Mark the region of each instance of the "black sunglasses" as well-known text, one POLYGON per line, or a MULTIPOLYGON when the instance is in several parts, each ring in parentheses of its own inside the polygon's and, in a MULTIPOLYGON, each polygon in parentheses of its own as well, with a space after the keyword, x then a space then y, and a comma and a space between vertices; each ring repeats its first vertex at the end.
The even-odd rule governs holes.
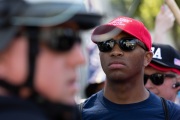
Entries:
POLYGON ((97 44, 100 51, 103 52, 110 52, 113 48, 115 45, 115 44, 119 44, 117 45, 119 46, 121 50, 126 51, 131 51, 135 49, 137 45, 138 45, 143 48, 143 49, 147 51, 147 49, 143 43, 137 39, 135 38, 122 38, 118 40, 111 39, 103 42, 99 42, 95 43, 97 44))
POLYGON ((177 76, 174 74, 166 74, 158 73, 154 73, 156 74, 148 75, 144 74, 144 83, 145 85, 150 77, 151 82, 155 85, 162 85, 164 82, 165 77, 173 78, 177 76))
POLYGON ((43 42, 51 49, 58 52, 65 52, 71 50, 74 45, 78 43, 79 45, 81 42, 81 40, 78 32, 73 30, 74 29, 66 28, 67 29, 63 28, 53 28, 49 30, 43 30, 39 33, 41 33, 39 39, 40 39, 42 43, 43 42))

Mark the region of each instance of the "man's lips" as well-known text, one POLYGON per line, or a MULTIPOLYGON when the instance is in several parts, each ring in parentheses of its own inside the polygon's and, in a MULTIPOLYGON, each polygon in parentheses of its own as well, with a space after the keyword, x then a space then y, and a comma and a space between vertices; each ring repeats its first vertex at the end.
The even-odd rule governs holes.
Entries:
POLYGON ((112 61, 114 62, 110 62, 108 65, 109 68, 112 69, 120 69, 126 66, 125 65, 123 62, 116 61, 112 61))

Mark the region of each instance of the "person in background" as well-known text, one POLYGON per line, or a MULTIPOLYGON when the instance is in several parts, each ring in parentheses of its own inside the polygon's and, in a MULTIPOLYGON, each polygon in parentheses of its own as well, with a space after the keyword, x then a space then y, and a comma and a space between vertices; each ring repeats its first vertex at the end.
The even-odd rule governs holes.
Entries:
MULTIPOLYGON (((156 45, 160 45, 163 44, 167 45, 167 49, 169 47, 168 44, 170 44, 170 47, 175 47, 171 49, 175 50, 173 49, 176 47, 174 43, 169 36, 169 33, 172 28, 174 24, 175 18, 172 12, 167 5, 163 5, 160 10, 159 14, 156 16, 155 25, 155 29, 153 42, 154 44, 159 43, 156 45)), ((165 97, 163 94, 162 97, 163 97, 174 102, 175 100, 175 99, 174 95, 178 92, 171 87, 170 86, 172 85, 170 84, 169 86, 170 88, 170 91, 175 91, 172 93, 174 93, 173 95, 170 95, 169 91, 165 97), (174 96, 171 99, 170 96, 174 96), (168 98, 167 96, 168 96, 169 96, 168 98)), ((165 52, 164 50, 163 52, 165 52)), ((176 100, 177 102, 177 99, 176 100)))
POLYGON ((96 70, 92 77, 87 81, 89 82, 85 89, 85 93, 87 99, 88 98, 91 96, 104 88, 104 84, 105 84, 106 77, 102 69, 97 69, 99 70, 96 70))
POLYGON ((168 100, 175 102, 175 101, 178 91, 180 91, 180 52, 173 48, 172 46, 164 44, 160 44, 154 43, 151 48, 153 53, 154 53, 153 58, 150 64, 145 68, 144 79, 144 83, 146 88, 157 95, 162 97, 168 100))
POLYGON ((19 0, 0 0, 0 37, 1 35, 0 44, 0 110, 1 108, 0 116, 0 120, 77 120, 81 119, 75 102, 74 97, 77 91, 77 79, 76 68, 80 65, 85 63, 85 60, 81 50, 81 43, 82 41, 79 34, 80 30, 86 30, 94 27, 100 23, 102 16, 96 13, 89 13, 86 11, 82 1, 45 1, 33 1, 36 3, 33 3, 29 0, 27 1, 19 0))
POLYGON ((156 17, 155 22, 154 34, 153 39, 153 43, 167 44, 171 44, 170 45, 175 47, 175 43, 171 40, 169 39, 171 39, 169 35, 170 35, 170 31, 172 28, 174 24, 175 18, 172 12, 167 5, 163 5, 160 10, 160 11, 156 17))
POLYGON ((90 44, 88 44, 87 48, 89 61, 88 64, 89 62, 88 69, 88 77, 87 84, 84 90, 85 96, 87 98, 99 91, 103 89, 105 80, 106 78, 106 76, 101 67, 99 57, 99 51, 97 46, 91 41, 90 40, 90 44))
POLYGON ((171 101, 167 101, 151 92, 146 89, 144 85, 144 71, 145 67, 149 64, 153 56, 151 49, 151 37, 149 32, 142 22, 128 17, 120 16, 106 24, 98 26, 93 32, 91 37, 92 41, 96 43, 98 47, 100 52, 99 54, 102 68, 106 75, 106 81, 104 89, 97 93, 93 95, 84 102, 82 106, 82 116, 83 120, 111 120, 109 119, 118 120, 122 119, 125 120, 154 120, 171 119, 176 120, 180 119, 180 107, 172 102, 171 101))

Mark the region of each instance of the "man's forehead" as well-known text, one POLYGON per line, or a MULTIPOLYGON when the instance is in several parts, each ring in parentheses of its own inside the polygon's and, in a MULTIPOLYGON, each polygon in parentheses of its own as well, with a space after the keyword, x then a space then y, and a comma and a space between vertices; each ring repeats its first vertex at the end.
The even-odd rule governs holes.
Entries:
POLYGON ((65 27, 66 28, 79 29, 78 25, 76 24, 78 23, 72 22, 68 22, 64 23, 56 27, 63 27, 64 28, 65 27))
POLYGON ((156 73, 163 73, 163 72, 156 69, 151 66, 148 65, 145 69, 145 73, 151 73, 149 74, 156 73))

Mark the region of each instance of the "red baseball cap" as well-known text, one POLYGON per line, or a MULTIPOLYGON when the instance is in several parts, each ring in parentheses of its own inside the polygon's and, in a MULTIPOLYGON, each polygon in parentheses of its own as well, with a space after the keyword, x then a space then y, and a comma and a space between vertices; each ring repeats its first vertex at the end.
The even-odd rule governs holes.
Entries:
POLYGON ((100 42, 105 41, 112 38, 113 37, 117 35, 122 31, 123 31, 131 35, 139 40, 145 44, 145 45, 148 49, 150 52, 152 44, 151 37, 149 32, 142 22, 139 21, 128 17, 121 16, 117 18, 116 18, 108 23, 100 26, 96 27, 92 34, 91 39, 94 42, 100 42))

